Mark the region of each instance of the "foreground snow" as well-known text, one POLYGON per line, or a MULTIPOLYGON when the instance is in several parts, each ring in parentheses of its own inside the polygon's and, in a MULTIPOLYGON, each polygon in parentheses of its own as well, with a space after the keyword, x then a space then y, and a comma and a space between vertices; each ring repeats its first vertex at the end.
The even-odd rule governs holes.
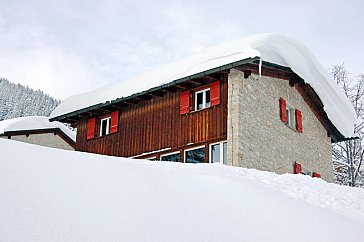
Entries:
POLYGON ((265 241, 269 240, 284 241, 360 241, 364 236, 364 190, 329 184, 321 180, 299 175, 281 175, 253 170, 210 164, 199 165, 126 159, 52 149, 8 140, 0 140, 1 153, 0 168, 0 241, 197 241, 265 241))
POLYGON ((298 41, 283 35, 275 34, 262 34, 252 36, 216 46, 205 50, 195 55, 153 70, 153 71, 135 77, 94 91, 73 96, 68 98, 63 102, 51 113, 50 117, 55 117, 98 104, 124 97, 137 93, 183 78, 245 59, 259 57, 261 60, 289 67, 309 84, 310 84, 319 96, 324 105, 324 108, 330 120, 341 133, 346 137, 354 137, 354 125, 357 121, 356 114, 352 105, 341 89, 329 76, 326 70, 317 60, 308 48, 298 41))

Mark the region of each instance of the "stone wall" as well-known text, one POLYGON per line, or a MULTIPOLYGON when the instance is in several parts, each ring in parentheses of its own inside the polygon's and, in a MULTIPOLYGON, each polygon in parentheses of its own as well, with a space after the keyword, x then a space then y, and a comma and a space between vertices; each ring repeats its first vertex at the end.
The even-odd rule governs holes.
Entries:
POLYGON ((305 168, 320 173, 323 179, 332 183, 333 177, 331 154, 331 142, 326 131, 309 107, 295 88, 290 87, 288 81, 264 76, 252 75, 248 78, 244 79, 243 73, 233 68, 229 74, 228 111, 228 159, 230 165, 269 171, 280 174, 287 173, 293 173, 293 162, 296 161, 301 164, 305 168), (280 119, 279 110, 279 97, 284 98, 288 104, 302 111, 303 133, 299 133, 285 125, 280 119))
MULTIPOLYGON (((52 133, 44 133, 42 134, 31 134, 27 137, 26 135, 21 135, 11 136, 11 139, 14 140, 32 144, 34 144, 48 147, 69 150, 73 150, 75 149, 66 142, 59 136, 52 133)), ((0 136, 0 138, 9 138, 6 136, 0 136)))

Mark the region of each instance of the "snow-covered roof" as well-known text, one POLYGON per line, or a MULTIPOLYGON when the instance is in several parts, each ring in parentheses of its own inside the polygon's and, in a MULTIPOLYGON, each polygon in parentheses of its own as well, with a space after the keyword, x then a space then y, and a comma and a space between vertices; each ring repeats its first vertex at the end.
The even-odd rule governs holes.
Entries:
POLYGON ((22 117, 11 119, 0 121, 0 134, 4 134, 5 132, 18 131, 35 130, 52 129, 57 128, 61 129, 63 133, 64 133, 68 136, 74 141, 76 140, 76 135, 74 131, 72 131, 63 124, 57 121, 53 122, 49 122, 49 118, 48 117, 40 116, 29 116, 27 117, 22 117))
POLYGON ((324 108, 330 120, 341 133, 346 137, 354 137, 354 125, 357 121, 354 109, 350 102, 338 85, 332 80, 325 69, 317 60, 310 51, 310 50, 301 43, 291 38, 278 34, 260 34, 241 39, 204 50, 200 53, 154 70, 127 80, 86 93, 75 95, 68 98, 57 107, 51 114, 51 118, 57 117, 66 114, 85 108, 117 99, 130 96, 173 81, 242 60, 257 57, 264 61, 284 66, 289 67, 314 89, 324 104, 324 108))

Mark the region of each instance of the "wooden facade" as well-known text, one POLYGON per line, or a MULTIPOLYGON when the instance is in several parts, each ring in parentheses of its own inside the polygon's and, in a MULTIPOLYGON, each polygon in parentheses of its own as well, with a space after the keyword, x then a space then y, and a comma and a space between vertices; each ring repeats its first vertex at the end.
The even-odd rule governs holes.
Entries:
POLYGON ((176 87, 133 100, 127 103, 123 103, 118 106, 115 105, 108 110, 96 110, 88 116, 85 116, 73 125, 77 128, 77 137, 76 150, 114 156, 146 158, 153 156, 157 158, 162 154, 180 151, 181 155, 181 160, 183 160, 183 150, 186 149, 199 146, 205 146, 205 162, 209 161, 208 152, 208 147, 210 143, 227 140, 227 96, 228 98, 227 72, 223 72, 196 80, 192 80, 183 85, 176 87), (194 103, 194 93, 205 88, 219 81, 220 87, 221 99, 219 104, 214 106, 197 111, 193 110, 183 115, 180 114, 180 95, 183 91, 191 90, 191 95, 190 97, 191 107, 194 103), (109 113, 119 111, 118 124, 118 130, 116 133, 100 136, 100 120, 111 115, 109 113), (91 117, 96 117, 95 137, 91 139, 87 139, 88 121, 91 117))
MULTIPOLYGON (((205 147, 205 162, 209 162, 210 144, 227 140, 228 96, 228 79, 229 69, 224 69, 210 74, 187 80, 133 95, 120 101, 116 100, 108 104, 103 104, 98 107, 91 107, 72 116, 68 116, 58 120, 70 123, 77 128, 76 150, 81 151, 121 157, 152 158, 160 159, 161 155, 179 152, 181 161, 184 161, 184 151, 196 147, 205 147), (209 87, 216 92, 214 85, 219 82, 220 97, 219 104, 198 111, 194 110, 195 93, 209 87), (106 135, 100 135, 100 128, 101 120, 115 115, 117 112, 117 129, 106 135), (189 105, 182 108, 181 104, 190 91, 189 105), (89 128, 92 123, 92 133, 89 128)), ((260 75, 278 78, 286 81, 298 91, 327 131, 333 142, 345 139, 330 121, 324 111, 322 102, 313 89, 289 68, 263 62, 260 75)), ((248 78, 252 73, 259 74, 259 66, 258 62, 244 64, 234 67, 244 73, 244 78, 248 78)), ((112 118, 114 125, 116 119, 112 118)))

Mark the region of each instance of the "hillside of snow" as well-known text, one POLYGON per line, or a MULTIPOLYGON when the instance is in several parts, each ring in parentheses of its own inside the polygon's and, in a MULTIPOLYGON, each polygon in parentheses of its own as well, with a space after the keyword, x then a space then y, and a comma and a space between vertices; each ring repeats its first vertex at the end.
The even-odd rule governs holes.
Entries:
POLYGON ((0 168, 0 241, 272 241, 361 241, 364 237, 364 189, 352 188, 327 183, 319 179, 301 175, 277 175, 272 173, 214 164, 188 164, 154 161, 136 160, 54 149, 27 144, 9 140, 0 140, 1 153, 0 168))

